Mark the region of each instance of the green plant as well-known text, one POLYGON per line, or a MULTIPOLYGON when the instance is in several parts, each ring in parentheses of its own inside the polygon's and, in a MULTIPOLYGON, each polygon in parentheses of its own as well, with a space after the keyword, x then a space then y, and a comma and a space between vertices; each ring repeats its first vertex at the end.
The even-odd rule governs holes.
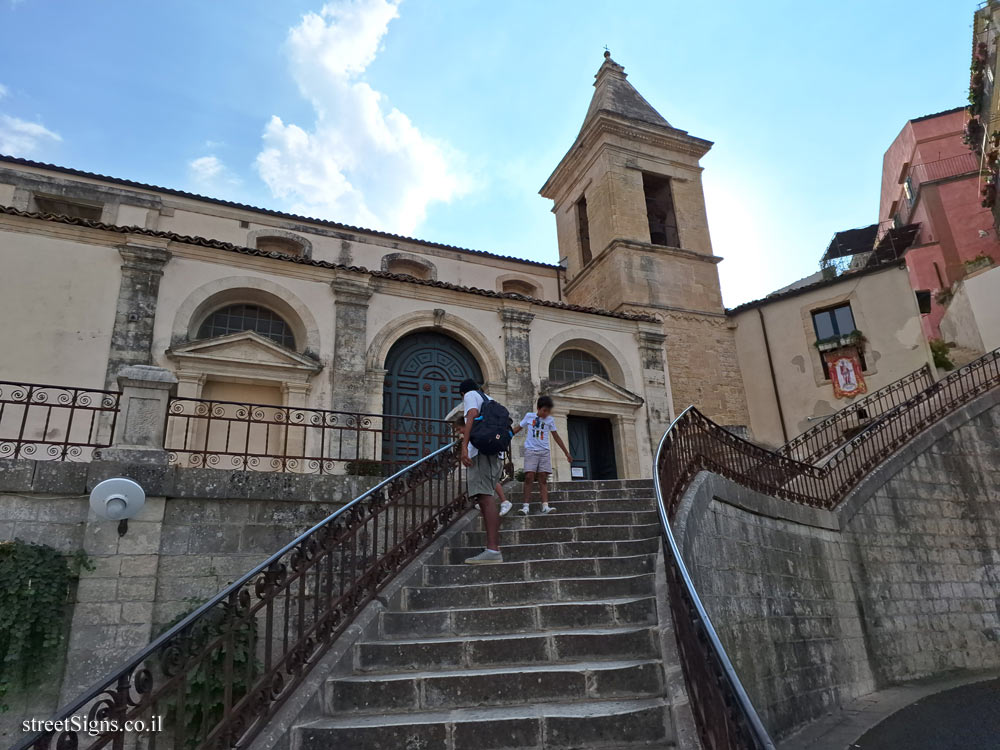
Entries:
POLYGON ((525 478, 525 472, 523 468, 515 469, 514 475, 514 479, 519 482, 523 482, 525 478))
MULTIPOLYGON (((82 568, 93 568, 86 556, 81 551, 69 557, 49 546, 29 543, 17 539, 0 543, 0 702, 11 688, 27 688, 37 684, 61 651, 65 636, 70 587, 82 568)), ((0 706, 0 711, 8 709, 5 704, 0 706)))
POLYGON ((935 295, 935 299, 938 304, 942 306, 948 305, 953 298, 954 295, 951 289, 940 289, 935 295))
POLYGON ((843 345, 859 345, 867 340, 864 335, 860 330, 857 329, 847 334, 839 334, 815 341, 814 346, 819 349, 822 349, 836 344, 843 345))
MULTIPOLYGON (((223 717, 226 686, 225 679, 227 654, 231 655, 231 699, 234 704, 248 693, 254 680, 262 671, 262 665, 256 657, 257 639, 257 622, 251 614, 246 622, 220 604, 205 614, 178 637, 178 646, 181 653, 202 656, 187 668, 183 701, 186 743, 187 747, 196 747, 203 741, 223 717), (223 639, 206 654, 201 653, 219 638, 223 639)), ((177 725, 178 699, 172 696, 165 704, 168 725, 177 725)), ((192 606, 161 629, 161 635, 185 618, 202 603, 189 599, 192 606)))
POLYGON ((949 371, 955 368, 955 364, 951 361, 949 353, 949 347, 947 343, 941 339, 933 339, 928 342, 932 353, 933 362, 936 367, 942 370, 949 371))
POLYGON ((350 461, 345 464, 345 473, 349 475, 357 476, 378 477, 383 475, 383 465, 378 461, 370 459, 358 459, 350 461))
POLYGON ((991 256, 985 253, 982 253, 971 259, 964 261, 965 268, 975 268, 981 265, 993 264, 994 260, 991 256))

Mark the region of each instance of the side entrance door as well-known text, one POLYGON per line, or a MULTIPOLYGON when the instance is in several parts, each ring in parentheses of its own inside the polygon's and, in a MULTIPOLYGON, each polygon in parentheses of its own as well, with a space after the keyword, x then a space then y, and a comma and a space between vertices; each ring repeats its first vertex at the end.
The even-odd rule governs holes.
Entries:
POLYGON ((567 417, 570 453, 574 456, 573 480, 602 480, 618 478, 615 456, 615 449, 611 421, 606 418, 571 416, 567 417))

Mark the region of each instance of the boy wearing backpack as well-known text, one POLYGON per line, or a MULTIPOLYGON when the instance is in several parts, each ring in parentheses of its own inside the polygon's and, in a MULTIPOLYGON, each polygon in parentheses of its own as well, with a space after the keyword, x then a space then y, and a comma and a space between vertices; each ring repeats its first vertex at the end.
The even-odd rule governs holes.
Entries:
POLYGON ((466 564, 490 564, 504 562, 499 545, 500 516, 493 494, 502 474, 503 462, 500 454, 508 448, 512 434, 509 414, 503 406, 489 398, 471 378, 460 383, 459 391, 462 395, 465 420, 461 446, 461 461, 467 468, 468 494, 478 503, 484 522, 487 544, 483 552, 466 560, 466 564))
POLYGON ((572 464, 573 460, 567 448, 556 430, 556 424, 552 414, 554 403, 550 396, 544 395, 537 399, 535 412, 528 412, 514 430, 515 434, 524 429, 528 431, 525 441, 523 504, 519 514, 528 515, 533 483, 537 481, 542 504, 540 513, 547 514, 556 510, 548 504, 548 492, 547 479, 552 470, 551 465, 551 447, 549 441, 549 434, 566 456, 568 462, 572 464))

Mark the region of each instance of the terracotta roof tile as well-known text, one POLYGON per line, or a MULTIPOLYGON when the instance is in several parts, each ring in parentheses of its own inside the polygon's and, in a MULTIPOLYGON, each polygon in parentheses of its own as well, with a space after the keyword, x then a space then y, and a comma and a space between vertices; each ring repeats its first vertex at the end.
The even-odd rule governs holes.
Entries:
POLYGON ((298 221, 308 222, 347 231, 361 233, 396 241, 412 242, 420 245, 547 268, 560 268, 557 265, 484 251, 471 249, 394 234, 312 217, 278 211, 211 197, 189 192, 71 168, 0 154, 0 164, 5 163, 49 170, 65 174, 100 180, 120 185, 167 194, 298 221))

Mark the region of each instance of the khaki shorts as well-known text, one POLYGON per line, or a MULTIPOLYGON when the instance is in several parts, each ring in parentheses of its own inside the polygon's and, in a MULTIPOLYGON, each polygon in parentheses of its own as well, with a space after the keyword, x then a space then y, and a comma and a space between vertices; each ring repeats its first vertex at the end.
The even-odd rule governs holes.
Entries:
POLYGON ((500 480, 503 468, 503 462, 499 455, 487 455, 479 453, 472 459, 472 466, 467 469, 467 476, 468 493, 471 498, 478 495, 494 495, 496 485, 500 480))
POLYGON ((526 452, 524 460, 524 472, 546 473, 547 474, 552 472, 551 461, 551 452, 526 452))

